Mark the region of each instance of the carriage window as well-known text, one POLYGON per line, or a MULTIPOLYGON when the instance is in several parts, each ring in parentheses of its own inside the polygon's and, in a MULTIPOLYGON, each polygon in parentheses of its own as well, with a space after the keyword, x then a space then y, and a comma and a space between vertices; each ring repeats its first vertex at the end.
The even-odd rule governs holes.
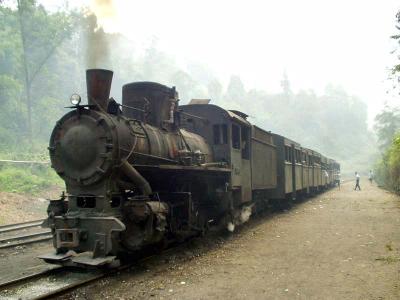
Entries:
POLYGON ((216 124, 214 125, 213 126, 213 132, 214 144, 216 145, 223 144, 227 144, 227 125, 225 124, 216 124))
POLYGON ((285 160, 289 162, 293 162, 293 160, 292 149, 290 147, 286 146, 285 147, 285 160))
POLYGON ((240 129, 238 125, 232 124, 232 147, 236 149, 240 149, 240 129))

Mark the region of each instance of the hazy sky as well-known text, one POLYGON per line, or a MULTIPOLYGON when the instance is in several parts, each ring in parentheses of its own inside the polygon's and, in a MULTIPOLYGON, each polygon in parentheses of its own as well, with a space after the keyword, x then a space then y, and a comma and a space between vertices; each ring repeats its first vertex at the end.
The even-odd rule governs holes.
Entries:
MULTIPOLYGON (((386 80, 389 74, 388 69, 395 62, 395 55, 389 53, 395 49, 395 43, 389 36, 395 33, 395 15, 400 7, 400 2, 392 0, 371 1, 353 0, 282 0, 276 1, 248 0, 244 1, 206 0, 199 1, 189 0, 159 0, 123 1, 114 0, 116 19, 109 19, 105 29, 121 32, 134 41, 138 48, 145 48, 156 36, 159 48, 173 56, 183 67, 188 62, 199 62, 210 67, 225 84, 231 74, 240 75, 247 89, 258 88, 273 92, 279 90, 283 72, 286 70, 294 91, 301 89, 312 89, 321 94, 328 83, 342 86, 350 93, 358 96, 369 104, 370 121, 383 105, 384 101, 394 102, 400 99, 387 92, 391 85, 386 80)), ((74 0, 69 2, 74 5, 91 4, 91 0, 83 1, 74 0)), ((55 6, 54 1, 42 0, 44 4, 55 6)))

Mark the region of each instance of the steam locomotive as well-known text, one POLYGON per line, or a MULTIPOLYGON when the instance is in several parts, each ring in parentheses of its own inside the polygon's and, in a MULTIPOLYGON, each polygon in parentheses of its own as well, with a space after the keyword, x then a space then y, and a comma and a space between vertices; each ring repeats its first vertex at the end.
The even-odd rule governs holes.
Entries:
POLYGON ((46 261, 63 265, 94 266, 109 266, 118 265, 120 256, 149 247, 161 247, 172 240, 183 240, 194 235, 204 234, 210 226, 227 226, 230 230, 247 220, 251 213, 268 205, 287 206, 294 200, 325 189, 335 184, 340 167, 338 163, 285 137, 264 130, 250 123, 243 112, 224 109, 201 99, 193 100, 187 105, 179 106, 179 98, 176 89, 152 82, 137 82, 124 85, 122 91, 122 105, 109 98, 113 72, 108 70, 92 69, 86 71, 88 105, 80 105, 80 95, 71 96, 71 110, 56 123, 50 139, 49 150, 52 166, 59 176, 65 181, 66 191, 59 200, 51 200, 48 209, 48 217, 44 225, 52 229, 55 252, 39 256, 46 261))

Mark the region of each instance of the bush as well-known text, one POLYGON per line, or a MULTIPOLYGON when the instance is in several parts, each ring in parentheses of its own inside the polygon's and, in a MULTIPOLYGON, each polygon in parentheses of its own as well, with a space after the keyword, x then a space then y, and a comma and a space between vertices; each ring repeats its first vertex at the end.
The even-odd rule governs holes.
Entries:
POLYGON ((386 151, 382 156, 381 160, 376 164, 375 168, 376 180, 379 184, 397 192, 400 192, 400 133, 397 133, 392 142, 392 143, 386 151))
POLYGON ((53 170, 49 166, 45 165, 33 165, 25 166, 4 165, 0 167, 0 190, 10 192, 36 194, 40 192, 44 189, 48 188, 52 186, 63 186, 63 182, 53 170))

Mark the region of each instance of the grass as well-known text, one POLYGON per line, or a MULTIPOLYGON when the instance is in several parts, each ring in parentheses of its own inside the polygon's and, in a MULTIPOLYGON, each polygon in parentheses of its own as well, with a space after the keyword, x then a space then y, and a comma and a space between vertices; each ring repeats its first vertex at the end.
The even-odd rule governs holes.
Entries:
POLYGON ((62 186, 63 182, 53 170, 48 165, 26 165, 22 166, 6 165, 0 165, 0 189, 1 191, 17 193, 37 194, 44 189, 53 186, 62 186))
POLYGON ((385 246, 388 251, 393 251, 393 248, 391 244, 386 244, 385 246))
POLYGON ((399 262, 400 261, 400 257, 386 256, 388 257, 381 257, 374 259, 377 261, 382 261, 388 263, 388 264, 391 263, 399 262))

